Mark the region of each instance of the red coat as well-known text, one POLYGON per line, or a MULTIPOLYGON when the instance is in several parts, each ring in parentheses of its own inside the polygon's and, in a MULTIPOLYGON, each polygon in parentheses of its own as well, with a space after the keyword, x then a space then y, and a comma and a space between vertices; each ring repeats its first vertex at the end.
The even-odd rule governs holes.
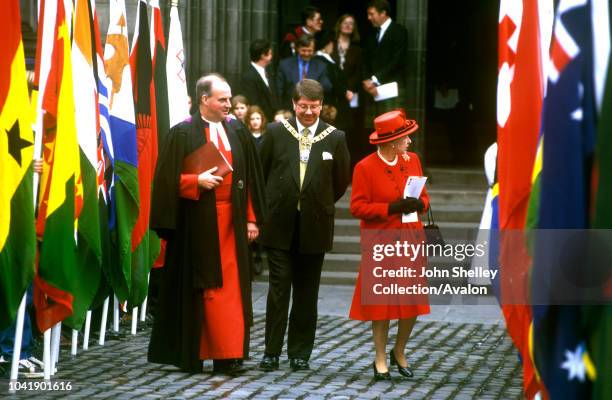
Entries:
MULTIPOLYGON (((353 173, 352 192, 350 207, 352 215, 361 220, 361 240, 364 245, 364 235, 372 235, 373 230, 384 230, 398 232, 401 228, 401 237, 417 243, 424 241, 423 222, 401 223, 401 214, 388 214, 389 203, 402 199, 404 187, 409 176, 423 176, 420 159, 415 153, 407 153, 407 160, 399 156, 396 165, 388 166, 375 151, 357 164, 353 173)), ((419 296, 416 304, 405 304, 406 295, 398 295, 404 299, 384 297, 384 304, 370 305, 362 305, 362 273, 370 274, 372 263, 362 264, 356 285, 349 317, 353 319, 364 320, 384 320, 409 318, 422 314, 426 314, 430 311, 426 296, 419 296)), ((429 206, 429 199, 425 187, 420 197, 423 202, 426 210, 429 206)), ((425 279, 413 279, 411 283, 427 284, 425 279)), ((423 258, 418 258, 416 264, 424 266, 427 260, 423 258)), ((362 252, 362 261, 367 257, 371 257, 372 253, 362 252)))

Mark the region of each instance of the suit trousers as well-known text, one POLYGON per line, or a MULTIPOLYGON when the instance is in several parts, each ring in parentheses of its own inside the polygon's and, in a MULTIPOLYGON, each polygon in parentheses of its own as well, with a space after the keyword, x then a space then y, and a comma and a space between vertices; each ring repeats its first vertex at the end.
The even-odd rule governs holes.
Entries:
POLYGON ((308 360, 313 349, 317 322, 317 313, 318 293, 321 275, 324 253, 310 254, 299 254, 299 212, 297 212, 295 229, 290 251, 273 248, 266 248, 269 268, 269 286, 266 311, 265 342, 265 355, 280 356, 289 318, 287 354, 289 358, 300 358, 308 360), (288 319, 290 296, 292 302, 291 311, 288 319))

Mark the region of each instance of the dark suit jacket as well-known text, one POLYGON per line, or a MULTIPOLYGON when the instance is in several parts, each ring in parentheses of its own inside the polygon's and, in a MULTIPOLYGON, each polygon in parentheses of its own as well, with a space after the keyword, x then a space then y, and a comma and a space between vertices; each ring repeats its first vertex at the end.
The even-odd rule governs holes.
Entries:
POLYGON ((272 76, 268 75, 268 80, 270 87, 267 86, 259 74, 253 66, 249 64, 242 77, 239 93, 245 96, 249 101, 251 105, 257 105, 262 108, 267 121, 272 121, 275 113, 278 108, 278 104, 276 96, 276 92, 272 76))
POLYGON ((364 59, 364 79, 370 79, 371 75, 375 75, 381 84, 397 81, 398 85, 402 86, 405 71, 407 42, 407 31, 403 26, 392 21, 379 44, 376 39, 376 31, 373 31, 366 39, 364 59))
MULTIPOLYGON (((350 179, 350 162, 344 132, 336 130, 319 142, 313 144, 310 154, 302 189, 299 184, 299 143, 280 122, 268 125, 266 136, 260 154, 269 202, 268 215, 259 241, 266 246, 289 251, 291 247, 294 232, 298 201, 300 201, 299 252, 305 254, 324 253, 332 248, 334 224, 335 202, 343 196, 350 179), (331 159, 323 159, 323 152, 331 155, 331 159)), ((315 136, 330 126, 320 120, 315 136)), ((289 122, 297 130, 296 121, 293 117, 289 122)))
MULTIPOLYGON (((291 94, 295 85, 301 78, 299 76, 298 56, 294 56, 282 60, 279 64, 276 81, 278 98, 281 102, 283 108, 292 110, 291 94)), ((326 64, 320 60, 312 58, 309 63, 307 78, 318 81, 322 85, 326 95, 332 91, 332 85, 329 78, 326 64)))

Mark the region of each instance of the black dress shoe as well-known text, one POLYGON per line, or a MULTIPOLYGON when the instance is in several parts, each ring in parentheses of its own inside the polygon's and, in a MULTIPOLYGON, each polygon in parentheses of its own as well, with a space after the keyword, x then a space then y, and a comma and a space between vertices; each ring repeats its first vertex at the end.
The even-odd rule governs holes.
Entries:
POLYGON ((309 368, 309 364, 307 360, 306 359, 298 358, 291 358, 290 361, 290 367, 293 371, 308 370, 309 368))
POLYGON ((243 365, 240 359, 225 359, 221 360, 213 360, 213 373, 218 374, 223 374, 234 377, 242 374, 246 369, 243 365))
POLYGON ((374 375, 374 380, 376 381, 391 380, 391 376, 389 372, 389 371, 382 373, 378 371, 376 367, 376 363, 374 361, 373 365, 374 375))
POLYGON ((279 357, 277 356, 264 355, 263 359, 262 360, 259 365, 259 369, 265 371, 273 371, 278 369, 279 367, 279 357))
POLYGON ((409 366, 405 367, 402 367, 398 362, 394 354, 394 350, 390 350, 390 363, 392 366, 397 365, 398 372, 403 376, 409 378, 413 378, 414 374, 412 370, 409 366))

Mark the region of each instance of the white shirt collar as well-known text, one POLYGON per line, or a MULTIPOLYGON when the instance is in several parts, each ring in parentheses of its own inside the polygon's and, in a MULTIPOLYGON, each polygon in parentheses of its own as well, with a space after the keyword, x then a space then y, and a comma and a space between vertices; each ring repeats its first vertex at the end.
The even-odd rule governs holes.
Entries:
MULTIPOLYGON (((314 137, 316 131, 320 120, 319 117, 315 122, 314 124, 309 127, 308 126, 309 132, 309 136, 310 138, 314 137)), ((305 127, 301 124, 297 118, 296 117, 296 121, 298 133, 302 134, 301 133, 305 127)))
POLYGON ((251 65, 255 68, 256 72, 260 75, 263 81, 265 82, 266 86, 269 86, 269 83, 267 77, 266 78, 265 68, 253 62, 251 62, 251 65))
POLYGON ((382 39, 385 33, 392 21, 391 17, 390 19, 389 17, 380 27, 379 43, 382 39))
POLYGON ((323 57, 331 63, 335 64, 335 62, 329 54, 320 50, 315 54, 323 57))
POLYGON ((304 34, 311 35, 312 35, 310 31, 305 27, 307 26, 302 26, 302 31, 303 29, 304 34))

